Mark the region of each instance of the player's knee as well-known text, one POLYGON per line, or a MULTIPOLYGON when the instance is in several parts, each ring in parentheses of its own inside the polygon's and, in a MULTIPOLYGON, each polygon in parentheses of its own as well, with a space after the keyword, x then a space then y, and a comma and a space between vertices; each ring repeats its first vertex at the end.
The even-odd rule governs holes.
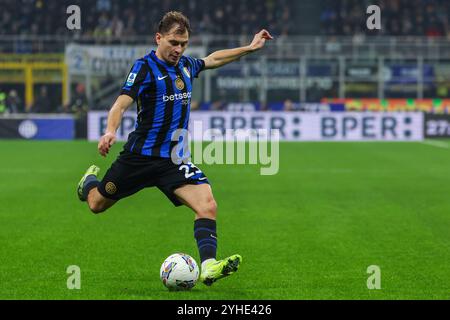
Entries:
POLYGON ((104 212, 106 209, 106 207, 100 202, 90 202, 89 205, 89 207, 92 213, 97 214, 104 212))
POLYGON ((215 200, 214 199, 210 199, 207 201, 198 208, 197 212, 196 212, 199 217, 204 218, 214 219, 216 218, 217 208, 217 204, 215 200))

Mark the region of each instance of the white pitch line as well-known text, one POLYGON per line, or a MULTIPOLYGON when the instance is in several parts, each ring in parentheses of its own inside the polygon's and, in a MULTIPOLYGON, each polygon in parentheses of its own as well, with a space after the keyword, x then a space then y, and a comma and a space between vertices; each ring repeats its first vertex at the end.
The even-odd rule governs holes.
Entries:
POLYGON ((440 141, 429 140, 425 140, 420 143, 424 144, 440 148, 449 149, 450 147, 447 143, 440 141))

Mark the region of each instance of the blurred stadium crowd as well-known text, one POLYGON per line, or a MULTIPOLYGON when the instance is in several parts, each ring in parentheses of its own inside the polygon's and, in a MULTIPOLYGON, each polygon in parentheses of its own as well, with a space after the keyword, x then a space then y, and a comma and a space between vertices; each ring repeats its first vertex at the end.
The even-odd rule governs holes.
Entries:
MULTIPOLYGON (((119 39, 126 39, 133 36, 152 36, 163 13, 170 10, 179 10, 186 14, 191 20, 194 35, 250 35, 264 27, 276 36, 284 35, 289 36, 301 35, 298 26, 303 20, 299 19, 299 9, 288 0, 233 0, 221 1, 199 0, 194 1, 170 0, 130 0, 126 1, 106 0, 0 0, 0 36, 24 35, 31 36, 60 36, 68 38, 90 38, 94 41, 111 37, 119 39), (75 32, 66 28, 67 7, 74 4, 80 6, 82 15, 82 29, 75 32)), ((390 36, 409 36, 450 37, 450 0, 319 0, 315 3, 317 16, 310 18, 318 23, 315 35, 331 36, 337 41, 335 36, 371 35, 390 36), (372 4, 380 5, 382 13, 382 30, 374 32, 366 28, 366 7, 372 4)), ((11 87, 0 87, 0 113, 35 112, 85 112, 88 108, 85 84, 73 84, 71 100, 68 104, 49 103, 53 98, 56 102, 61 94, 61 90, 56 91, 43 85, 36 87, 34 105, 25 107, 23 90, 16 90, 11 87)), ((325 93, 317 86, 312 86, 306 97, 307 101, 318 102, 325 93)))
POLYGON ((395 36, 422 36, 435 37, 446 36, 450 37, 450 25, 449 21, 450 13, 450 1, 446 0, 380 0, 376 1, 354 0, 324 0, 323 7, 320 18, 321 23, 322 33, 326 35, 343 36, 352 36, 358 34, 371 34, 395 36), (382 32, 372 31, 366 28, 366 16, 361 16, 361 12, 365 12, 368 5, 378 5, 382 13, 382 32))
MULTIPOLYGON (((104 0, 62 0, 58 1, 38 0, 1 0, 0 35, 23 34, 29 35, 112 36, 152 35, 162 12, 175 9, 183 12, 191 18, 195 33, 222 35, 246 35, 262 27, 269 28, 274 35, 298 35, 297 20, 288 0, 228 0, 224 2, 204 0, 191 1, 169 0, 130 0, 126 1, 104 0), (65 21, 67 17, 66 8, 73 3, 80 6, 83 19, 81 33, 68 32, 65 21)), ((382 11, 382 32, 376 34, 398 36, 450 36, 450 0, 321 0, 321 13, 319 18, 321 23, 321 31, 315 34, 334 35, 354 35, 360 33, 374 34, 365 27, 366 16, 360 14, 366 11, 367 6, 374 4, 379 5, 382 11)))
POLYGON ((33 104, 27 106, 23 100, 15 89, 3 90, 0 85, 0 114, 31 113, 65 113, 84 114, 89 110, 89 106, 86 94, 84 83, 76 83, 74 87, 73 93, 70 100, 65 104, 61 104, 58 100, 59 96, 52 86, 42 85, 37 86, 36 95, 33 104))
POLYGON ((82 36, 112 36, 116 37, 142 35, 152 35, 154 32, 163 12, 171 10, 177 10, 186 14, 191 20, 194 33, 224 35, 238 35, 252 33, 262 27, 269 28, 273 34, 286 35, 295 33, 295 20, 291 15, 292 11, 288 4, 289 0, 230 0, 221 2, 205 0, 189 1, 163 0, 131 0, 125 1, 103 0, 62 0, 58 1, 38 0, 1 0, 0 34, 7 35, 15 34, 36 35, 81 35, 69 31, 66 27, 66 21, 67 17, 66 8, 71 5, 78 5, 82 13, 82 36))

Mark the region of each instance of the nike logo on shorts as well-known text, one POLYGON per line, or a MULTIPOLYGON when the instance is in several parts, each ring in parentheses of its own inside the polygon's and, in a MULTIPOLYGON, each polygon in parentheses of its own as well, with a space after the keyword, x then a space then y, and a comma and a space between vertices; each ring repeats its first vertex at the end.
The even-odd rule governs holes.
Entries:
POLYGON ((163 77, 158 76, 158 80, 162 80, 166 78, 167 76, 167 75, 163 77))

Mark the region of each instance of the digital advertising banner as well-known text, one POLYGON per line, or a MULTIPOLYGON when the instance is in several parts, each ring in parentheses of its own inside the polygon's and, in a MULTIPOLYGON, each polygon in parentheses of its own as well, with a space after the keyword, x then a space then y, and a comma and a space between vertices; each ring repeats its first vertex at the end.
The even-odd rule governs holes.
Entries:
MULTIPOLYGON (((266 130, 277 129, 280 134, 280 140, 285 141, 420 141, 424 139, 424 115, 420 112, 385 113, 381 112, 332 112, 316 113, 294 112, 203 112, 191 112, 189 129, 193 140, 200 140, 209 141, 212 137, 212 131, 222 133, 227 140, 234 138, 233 133, 238 129, 266 130)), ((107 123, 107 112, 90 112, 88 116, 88 140, 97 141, 105 131, 107 123)), ((136 122, 136 115, 131 112, 127 112, 122 119, 122 123, 117 133, 118 141, 125 141, 130 133, 135 129, 136 122)))
MULTIPOLYGON (((83 75, 90 73, 99 76, 113 75, 120 76, 129 71, 132 63, 137 59, 144 56, 157 47, 150 46, 99 45, 70 44, 66 46, 65 53, 66 62, 70 74, 75 75, 83 75)), ((199 58, 207 55, 204 47, 196 47, 194 46, 187 49, 185 55, 187 55, 199 58)))
POLYGON ((450 114, 444 114, 440 115, 438 114, 425 114, 424 128, 424 132, 425 138, 450 138, 450 114))
POLYGON ((348 111, 369 111, 392 112, 408 112, 419 111, 428 113, 445 114, 450 112, 450 99, 354 99, 324 98, 321 102, 325 104, 329 104, 331 110, 335 110, 340 109, 348 111))
POLYGON ((17 139, 40 140, 72 140, 75 136, 75 122, 73 118, 69 116, 65 118, 47 118, 43 117, 35 118, 31 117, 27 118, 0 118, 0 138, 5 139, 17 139))

